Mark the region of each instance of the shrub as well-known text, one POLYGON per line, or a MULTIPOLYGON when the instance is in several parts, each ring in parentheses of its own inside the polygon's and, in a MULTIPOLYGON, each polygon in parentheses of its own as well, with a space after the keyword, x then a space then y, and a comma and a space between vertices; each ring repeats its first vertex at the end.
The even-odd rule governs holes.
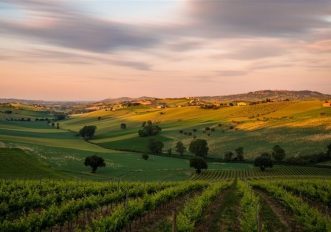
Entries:
POLYGON ((149 155, 147 153, 143 153, 142 156, 142 157, 144 160, 148 160, 149 159, 149 155))

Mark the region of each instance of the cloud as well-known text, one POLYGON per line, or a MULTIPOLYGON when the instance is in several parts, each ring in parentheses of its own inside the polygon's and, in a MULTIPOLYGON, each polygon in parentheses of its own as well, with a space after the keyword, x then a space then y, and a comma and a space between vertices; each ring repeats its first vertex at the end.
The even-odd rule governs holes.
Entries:
MULTIPOLYGON (((118 50, 129 49, 141 50, 162 45, 172 51, 179 52, 201 49, 203 45, 200 41, 191 39, 215 39, 268 37, 279 38, 285 37, 302 39, 303 36, 321 29, 330 28, 331 22, 326 20, 327 16, 331 14, 331 2, 327 0, 248 0, 208 0, 204 1, 198 0, 188 0, 186 12, 187 20, 177 24, 163 25, 152 25, 133 23, 124 23, 100 19, 96 16, 90 16, 81 11, 68 1, 60 0, 51 0, 47 1, 37 0, 2 0, 8 4, 13 5, 22 10, 26 13, 28 21, 19 23, 11 21, 0 20, 0 33, 6 33, 34 39, 39 41, 58 46, 100 53, 105 53, 118 50)), ((234 53, 229 55, 236 59, 241 56, 241 59, 262 58, 279 54, 278 50, 264 47, 260 50, 258 43, 255 48, 250 48, 238 54, 234 53)))
POLYGON ((76 10, 70 8, 62 2, 27 0, 29 1, 17 0, 7 2, 13 4, 25 10, 32 19, 30 23, 16 23, 4 20, 0 21, 0 33, 6 33, 38 39, 54 45, 83 50, 102 53, 117 49, 128 48, 139 48, 150 47, 160 43, 160 38, 149 30, 143 27, 139 27, 133 25, 103 20, 83 14, 76 10))
POLYGON ((218 70, 220 71, 215 71, 216 74, 223 77, 228 77, 241 76, 245 75, 249 73, 249 71, 243 70, 218 70))
POLYGON ((1 50, 1 52, 8 55, 0 56, 0 60, 14 60, 26 62, 51 62, 55 63, 78 64, 90 65, 97 64, 105 64, 121 66, 143 71, 151 70, 152 66, 146 62, 138 61, 126 60, 125 58, 117 57, 107 57, 102 54, 100 55, 81 53, 72 52, 68 51, 63 51, 44 49, 33 49, 26 51, 19 51, 1 50))
POLYGON ((194 23, 202 33, 204 32, 211 36, 223 37, 234 36, 259 36, 282 37, 289 37, 304 33, 310 32, 318 28, 325 28, 330 27, 330 22, 326 21, 326 16, 331 15, 331 2, 327 0, 276 0, 220 0, 216 1, 210 0, 205 1, 197 0, 191 0, 189 3, 190 14, 194 23))

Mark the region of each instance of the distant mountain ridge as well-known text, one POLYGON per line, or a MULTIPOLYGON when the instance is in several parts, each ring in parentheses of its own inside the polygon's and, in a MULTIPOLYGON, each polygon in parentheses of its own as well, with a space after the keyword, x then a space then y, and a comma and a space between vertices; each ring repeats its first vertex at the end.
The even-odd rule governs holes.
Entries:
POLYGON ((200 97, 200 99, 207 100, 231 101, 258 101, 268 99, 266 98, 273 100, 287 100, 285 99, 294 100, 327 100, 331 99, 331 95, 327 94, 324 94, 316 91, 304 90, 300 91, 280 90, 259 90, 261 91, 257 91, 241 94, 230 95, 220 96, 216 96, 208 97, 210 96, 200 97))
MULTIPOLYGON (((246 93, 229 95, 209 96, 203 96, 189 97, 192 98, 198 98, 202 100, 229 101, 259 101, 267 99, 267 98, 275 101, 288 99, 291 100, 331 100, 331 94, 324 94, 316 91, 304 90, 299 91, 283 90, 260 90, 258 91, 250 92, 246 93)), ((14 103, 12 102, 27 104, 54 105, 57 104, 62 105, 66 104, 68 105, 83 104, 104 103, 113 104, 127 101, 127 102, 147 100, 161 100, 166 98, 160 98, 143 96, 138 98, 126 97, 114 98, 110 98, 99 101, 54 101, 32 100, 21 99, 7 98, 0 98, 0 103, 14 103)), ((167 99, 180 99, 180 97, 173 97, 167 99)))

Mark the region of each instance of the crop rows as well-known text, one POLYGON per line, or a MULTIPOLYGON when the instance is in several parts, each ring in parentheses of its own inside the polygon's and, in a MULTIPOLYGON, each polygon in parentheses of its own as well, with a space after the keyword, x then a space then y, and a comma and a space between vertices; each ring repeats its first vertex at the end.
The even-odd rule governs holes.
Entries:
POLYGON ((288 210, 292 211, 297 221, 304 227, 301 228, 305 231, 315 232, 331 231, 331 222, 327 216, 322 214, 316 209, 311 207, 300 198, 294 195, 287 191, 283 188, 279 186, 275 183, 267 181, 257 181, 252 183, 252 185, 265 191, 269 194, 274 198, 282 203, 288 210))
MULTIPOLYGON (((172 186, 172 184, 152 184, 142 185, 125 183, 123 184, 105 184, 102 189, 108 185, 109 191, 101 193, 97 191, 97 194, 85 195, 84 189, 81 190, 83 194, 81 198, 72 198, 66 199, 59 204, 56 202, 44 208, 24 214, 20 217, 16 219, 6 218, 0 222, 0 228, 6 231, 39 231, 43 229, 50 228, 58 224, 62 225, 67 221, 73 220, 80 212, 87 209, 90 211, 106 205, 118 203, 129 198, 135 198, 154 193, 172 186), (115 187, 116 191, 113 191, 115 187)), ((62 194, 68 196, 62 191, 58 193, 59 197, 62 194)), ((22 195, 22 200, 24 201, 24 195, 22 195)), ((20 189, 25 192, 24 188, 20 189)), ((12 202, 9 198, 8 202, 12 202)), ((17 197, 15 193, 15 200, 17 197)), ((67 189, 67 186, 63 188, 67 189)), ((74 190, 75 193, 78 190, 74 190)), ((97 189, 96 186, 93 187, 97 189)), ((18 192, 20 192, 19 188, 18 192)), ((24 211, 23 207, 22 211, 24 211)))
POLYGON ((279 167, 262 172, 260 169, 256 168, 240 170, 209 170, 205 171, 198 175, 194 174, 192 177, 193 180, 214 180, 235 179, 237 178, 240 179, 271 177, 277 178, 282 177, 289 177, 293 176, 297 177, 314 176, 326 176, 331 177, 331 169, 320 168, 306 167, 296 167, 290 166, 292 167, 283 166, 285 167, 279 167))
POLYGON ((329 204, 330 198, 331 180, 321 179, 273 179, 267 180, 240 180, 212 182, 198 181, 174 182, 170 183, 146 183, 108 182, 110 183, 51 181, 0 181, 0 196, 2 208, 2 217, 0 221, 0 231, 115 231, 121 231, 125 230, 134 231, 146 231, 142 227, 150 225, 153 231, 171 231, 171 226, 179 232, 202 231, 208 231, 227 223, 227 229, 238 231, 260 231, 275 226, 262 213, 266 203, 273 205, 270 210, 274 210, 272 220, 279 218, 284 227, 289 230, 293 229, 289 223, 297 224, 300 231, 324 232, 331 231, 331 222, 326 213, 305 202, 304 196, 311 200, 325 204, 329 204), (231 198, 233 202, 229 205, 225 200, 231 198), (289 212, 289 215, 279 215, 279 212, 289 212), (162 217, 157 217, 157 213, 161 213, 162 217), (211 223, 214 225, 210 227, 206 223, 211 223), (179 204, 176 208, 171 208, 176 204, 179 204), (41 200, 38 204, 36 199, 41 200))

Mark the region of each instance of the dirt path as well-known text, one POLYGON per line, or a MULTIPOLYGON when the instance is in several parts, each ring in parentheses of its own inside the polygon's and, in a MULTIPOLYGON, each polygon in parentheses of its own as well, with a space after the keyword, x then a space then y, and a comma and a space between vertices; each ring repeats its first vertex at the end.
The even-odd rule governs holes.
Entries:
POLYGON ((276 200, 274 198, 264 191, 260 189, 254 187, 254 191, 261 197, 262 203, 262 211, 260 215, 262 218, 263 223, 264 223, 268 230, 269 231, 283 231, 298 232, 302 231, 301 227, 299 225, 296 221, 294 217, 293 213, 288 210, 276 200))
POLYGON ((171 219, 174 210, 176 209, 177 212, 184 206, 186 201, 193 198, 203 192, 200 190, 186 194, 175 199, 158 208, 154 211, 149 212, 142 217, 135 220, 122 231, 146 232, 168 231, 171 228, 168 228, 169 224, 170 223, 166 223, 167 219, 171 219))
POLYGON ((195 231, 197 232, 232 231, 240 231, 239 214, 239 203, 240 197, 235 185, 232 186, 220 193, 219 195, 211 204, 206 210, 203 216, 201 221, 196 225, 195 231))

